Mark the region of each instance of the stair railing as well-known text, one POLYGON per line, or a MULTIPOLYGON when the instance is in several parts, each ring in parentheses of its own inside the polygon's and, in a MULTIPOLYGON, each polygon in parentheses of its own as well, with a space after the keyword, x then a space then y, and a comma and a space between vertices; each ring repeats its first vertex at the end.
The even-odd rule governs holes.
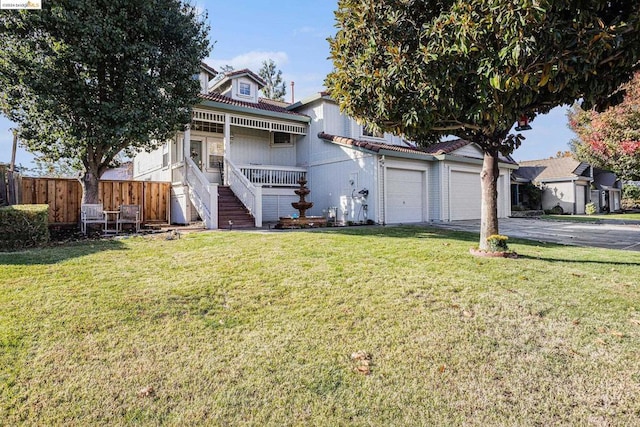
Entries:
POLYGON ((225 170, 227 178, 227 183, 235 195, 243 204, 254 218, 256 227, 262 227, 262 186, 253 184, 249 180, 235 164, 229 160, 225 158, 225 170))
POLYGON ((190 200, 204 222, 206 229, 214 229, 218 228, 218 184, 211 184, 206 177, 193 161, 190 157, 185 156, 186 175, 189 192, 190 200))

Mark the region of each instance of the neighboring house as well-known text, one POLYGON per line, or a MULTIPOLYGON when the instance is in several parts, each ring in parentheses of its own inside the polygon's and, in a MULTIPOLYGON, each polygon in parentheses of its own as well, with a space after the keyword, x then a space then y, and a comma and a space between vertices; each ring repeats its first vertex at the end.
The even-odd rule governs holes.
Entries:
MULTIPOLYGON (((335 215, 338 222, 408 223, 480 218, 480 175, 483 153, 475 144, 461 140, 447 141, 422 150, 396 136, 375 134, 340 112, 337 104, 324 92, 291 105, 258 98, 258 92, 265 82, 249 70, 232 71, 210 86, 209 82, 216 74, 208 67, 203 67, 200 77, 203 91, 201 102, 194 107, 192 123, 159 150, 137 155, 134 161, 134 179, 167 180, 173 183, 171 201, 172 223, 187 223, 201 217, 208 228, 225 227, 228 221, 227 185, 252 215, 255 226, 297 213, 290 203, 299 200, 294 191, 300 178, 305 178, 311 193, 306 199, 314 203, 307 215, 335 215)), ((503 157, 500 162, 498 217, 510 216, 510 174, 517 166, 510 157, 503 157)))
POLYGON ((115 168, 111 168, 106 170, 100 178, 102 180, 107 180, 124 181, 133 180, 133 162, 129 161, 123 163, 119 166, 115 168))
POLYGON ((621 202, 622 198, 622 182, 615 173, 594 167, 593 171, 594 177, 593 188, 591 192, 591 201, 596 204, 596 206, 599 212, 612 212, 621 210, 622 206, 621 202))
POLYGON ((564 213, 575 214, 584 214, 586 204, 593 202, 598 206, 600 211, 605 209, 620 210, 621 185, 613 173, 595 169, 590 164, 568 157, 537 160, 519 162, 519 169, 512 174, 512 198, 515 205, 521 202, 522 186, 528 183, 533 183, 542 189, 541 209, 551 209, 559 205, 564 213))

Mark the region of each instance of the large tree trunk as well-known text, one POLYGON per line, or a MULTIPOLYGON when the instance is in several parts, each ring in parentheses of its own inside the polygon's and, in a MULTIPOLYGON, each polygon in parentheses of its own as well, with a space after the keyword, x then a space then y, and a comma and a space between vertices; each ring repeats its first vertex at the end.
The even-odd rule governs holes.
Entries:
POLYGON ((482 193, 480 237, 479 248, 483 250, 488 250, 487 237, 498 234, 497 189, 497 181, 499 177, 498 158, 498 151, 489 153, 485 152, 484 155, 483 166, 481 174, 481 189, 482 193))
POLYGON ((98 174, 90 171, 86 171, 79 179, 83 191, 82 198, 82 204, 95 204, 99 203, 99 179, 98 174))

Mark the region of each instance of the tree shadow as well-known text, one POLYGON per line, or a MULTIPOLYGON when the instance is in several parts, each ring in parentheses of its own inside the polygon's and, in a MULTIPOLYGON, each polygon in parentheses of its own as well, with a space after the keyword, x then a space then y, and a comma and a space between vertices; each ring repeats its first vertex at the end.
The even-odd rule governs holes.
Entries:
POLYGON ((51 244, 47 246, 36 248, 23 249, 18 251, 8 252, 0 252, 0 268, 4 265, 51 265, 71 259, 85 256, 104 251, 123 250, 127 250, 123 244, 119 241, 111 239, 89 240, 58 244, 51 244))
POLYGON ((560 258, 537 256, 524 255, 519 253, 518 255, 518 259, 532 260, 536 260, 554 263, 566 263, 589 264, 604 264, 608 265, 631 266, 640 266, 640 262, 616 261, 604 260, 582 259, 576 259, 560 258))

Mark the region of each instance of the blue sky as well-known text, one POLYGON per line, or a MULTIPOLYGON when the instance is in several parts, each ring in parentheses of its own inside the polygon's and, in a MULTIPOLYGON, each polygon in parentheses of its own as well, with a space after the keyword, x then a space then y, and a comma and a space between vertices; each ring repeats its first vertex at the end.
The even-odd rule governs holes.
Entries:
MULTIPOLYGON (((282 71, 287 84, 286 100, 291 101, 291 81, 295 81, 294 92, 296 101, 322 90, 324 78, 333 66, 329 58, 329 48, 326 39, 335 33, 333 12, 337 3, 330 0, 280 0, 269 2, 261 0, 197 0, 196 4, 203 10, 207 10, 210 27, 210 40, 214 42, 212 51, 206 62, 215 67, 228 64, 237 69, 248 68, 258 71, 264 59, 273 59, 282 71)), ((522 134, 527 138, 513 156, 517 160, 529 160, 549 157, 568 149, 568 143, 574 135, 567 127, 565 113, 567 107, 558 107, 545 116, 540 116, 531 124, 533 129, 522 134)), ((9 163, 11 155, 12 136, 9 129, 14 125, 0 115, 0 162, 9 163)), ((19 148, 16 162, 29 167, 32 157, 23 148, 19 148)))

